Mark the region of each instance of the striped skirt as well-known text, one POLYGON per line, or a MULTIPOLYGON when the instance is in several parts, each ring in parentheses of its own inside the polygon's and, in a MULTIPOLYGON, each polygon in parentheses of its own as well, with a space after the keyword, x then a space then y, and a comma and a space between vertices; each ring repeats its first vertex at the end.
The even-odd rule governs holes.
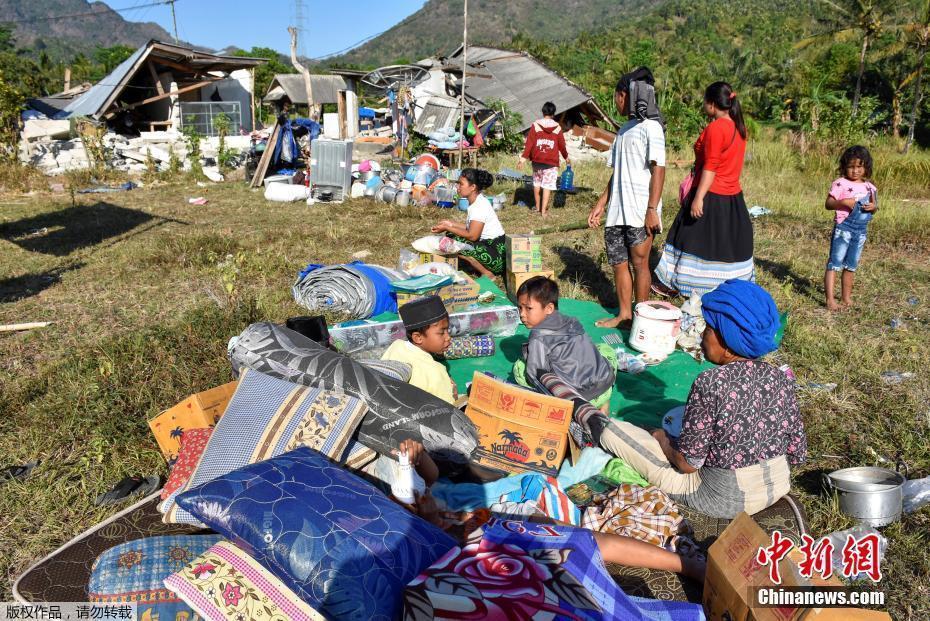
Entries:
POLYGON ((703 295, 728 279, 754 280, 753 241, 753 227, 742 194, 724 195, 709 193, 705 197, 703 217, 696 219, 690 216, 690 200, 682 207, 669 232, 663 252, 655 271, 656 276, 662 283, 686 296, 695 291, 703 295))

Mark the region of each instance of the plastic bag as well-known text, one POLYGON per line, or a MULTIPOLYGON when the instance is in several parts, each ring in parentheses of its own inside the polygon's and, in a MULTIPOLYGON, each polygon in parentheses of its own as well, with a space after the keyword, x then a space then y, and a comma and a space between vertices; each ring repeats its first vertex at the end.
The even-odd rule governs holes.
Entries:
POLYGON ((919 509, 925 505, 930 504, 930 476, 920 479, 909 480, 904 483, 902 488, 903 504, 903 512, 910 513, 919 509))
MULTIPOLYGON (((843 565, 843 556, 842 551, 847 542, 848 535, 852 535, 854 538, 858 539, 867 535, 877 535, 879 546, 877 562, 880 564, 885 554, 888 544, 887 538, 874 528, 860 524, 847 530, 831 532, 827 537, 831 542, 834 550, 832 560, 833 569, 836 574, 842 575, 843 565)), ((848 577, 854 580, 866 578, 867 576, 864 572, 857 575, 848 577)))
POLYGON ((445 275, 455 277, 457 276, 457 271, 450 263, 430 262, 423 264, 418 264, 407 270, 408 274, 413 277, 418 277, 428 274, 445 275))
POLYGON ((438 235, 433 235, 420 238, 416 240, 411 244, 414 249, 421 253, 440 254, 456 254, 475 249, 471 245, 457 241, 449 237, 438 235))

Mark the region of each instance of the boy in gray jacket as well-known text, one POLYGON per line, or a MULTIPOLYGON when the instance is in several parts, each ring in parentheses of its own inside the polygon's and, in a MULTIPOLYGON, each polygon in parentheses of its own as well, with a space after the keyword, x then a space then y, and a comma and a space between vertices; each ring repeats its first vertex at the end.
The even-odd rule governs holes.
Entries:
POLYGON ((539 386, 537 379, 541 373, 551 372, 559 377, 593 405, 608 414, 609 403, 616 375, 617 360, 615 352, 608 345, 596 346, 577 319, 558 313, 559 288, 556 282, 541 275, 527 280, 518 289, 517 298, 521 321, 531 330, 528 343, 524 345, 523 358, 514 365, 514 373, 517 383, 529 387, 539 386))

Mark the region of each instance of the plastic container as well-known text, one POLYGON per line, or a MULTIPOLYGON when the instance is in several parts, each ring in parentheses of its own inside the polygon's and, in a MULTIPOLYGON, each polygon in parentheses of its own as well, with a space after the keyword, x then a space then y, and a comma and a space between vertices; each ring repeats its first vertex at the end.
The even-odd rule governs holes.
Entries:
POLYGON ((565 170, 562 174, 559 179, 558 185, 558 189, 572 191, 570 190, 574 190, 573 179, 574 178, 573 171, 571 165, 568 165, 565 170))
POLYGON ((430 186, 436 178, 438 174, 435 168, 427 164, 413 165, 405 172, 405 179, 416 185, 430 186))
POLYGON ((452 208, 455 203, 455 191, 450 187, 442 185, 434 186, 434 191, 435 201, 438 207, 443 208, 452 208))
POLYGON ((674 351, 681 324, 682 316, 681 310, 668 302, 660 301, 639 302, 635 307, 633 322, 629 340, 630 347, 643 353, 668 355, 674 351))
POLYGON ((400 453, 398 457, 398 468, 397 477, 391 485, 391 491, 393 496, 402 503, 407 504, 414 504, 416 500, 416 495, 421 494, 425 491, 425 483, 412 466, 406 453, 400 453))
POLYGON ((467 211, 469 206, 469 203, 467 198, 461 197, 463 198, 459 198, 457 205, 458 210, 463 211, 467 211))
POLYGON ((409 206, 411 199, 411 193, 408 191, 401 190, 397 192, 395 198, 395 202, 398 206, 403 207, 409 206))

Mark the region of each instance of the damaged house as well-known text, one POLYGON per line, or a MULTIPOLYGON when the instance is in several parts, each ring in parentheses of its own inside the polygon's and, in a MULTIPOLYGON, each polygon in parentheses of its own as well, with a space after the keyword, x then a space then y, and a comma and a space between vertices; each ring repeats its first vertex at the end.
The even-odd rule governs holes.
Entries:
POLYGON ((131 170, 150 153, 161 163, 168 157, 164 146, 178 142, 181 130, 191 125, 202 135, 208 137, 219 135, 214 120, 222 115, 229 120, 231 136, 250 133, 254 126, 253 69, 265 59, 217 55, 154 40, 142 46, 99 82, 76 97, 54 97, 37 100, 35 108, 25 112, 21 158, 38 166, 49 174, 87 166, 87 154, 80 139, 56 140, 74 135, 73 120, 88 120, 107 132, 102 137, 105 146, 114 154, 110 164, 117 168, 131 170))
MULTIPOLYGON (((521 117, 520 131, 525 132, 540 115, 542 106, 547 101, 553 102, 558 109, 557 118, 566 130, 575 128, 576 134, 589 127, 596 131, 598 125, 615 128, 620 126, 601 109, 590 94, 528 54, 482 46, 469 45, 467 55, 467 67, 464 71, 466 104, 476 108, 484 107, 491 101, 501 101, 521 117)), ((439 128, 454 125, 459 109, 458 95, 460 91, 463 72, 463 47, 461 46, 447 58, 422 61, 419 65, 429 70, 430 77, 413 89, 417 96, 416 130, 424 135, 439 128)))

